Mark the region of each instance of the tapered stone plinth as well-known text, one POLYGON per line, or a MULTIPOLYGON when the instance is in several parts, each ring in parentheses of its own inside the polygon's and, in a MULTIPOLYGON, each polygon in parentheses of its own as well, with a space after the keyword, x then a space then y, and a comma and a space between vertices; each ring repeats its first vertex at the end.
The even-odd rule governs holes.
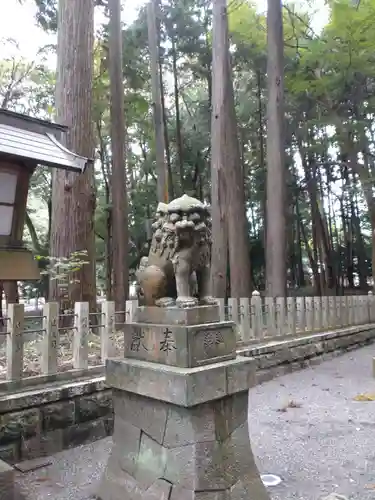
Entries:
POLYGON ((4 462, 0 460, 0 500, 18 500, 15 495, 14 480, 14 469, 10 466, 4 462))
MULTIPOLYGON (((98 492, 100 500, 270 500, 261 480, 252 454, 247 428, 248 390, 255 382, 255 366, 251 358, 238 358, 191 367, 178 366, 131 358, 108 360, 106 370, 107 382, 113 389, 115 419, 113 441, 113 448, 98 492)), ((223 326, 218 322, 217 326, 218 332, 223 326)))

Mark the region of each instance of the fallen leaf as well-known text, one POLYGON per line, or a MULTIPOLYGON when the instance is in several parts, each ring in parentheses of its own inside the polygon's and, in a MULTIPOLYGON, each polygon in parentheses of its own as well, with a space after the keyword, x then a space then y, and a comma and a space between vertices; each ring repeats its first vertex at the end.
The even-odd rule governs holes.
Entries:
POLYGON ((371 394, 365 393, 364 394, 360 394, 354 397, 354 400, 357 401, 375 401, 375 394, 371 394))
POLYGON ((302 406, 303 405, 292 400, 288 403, 288 407, 291 408, 301 408, 302 406))
POLYGON ((288 408, 301 408, 302 406, 303 405, 299 403, 292 400, 290 400, 286 405, 282 407, 277 410, 279 412, 286 412, 288 408))

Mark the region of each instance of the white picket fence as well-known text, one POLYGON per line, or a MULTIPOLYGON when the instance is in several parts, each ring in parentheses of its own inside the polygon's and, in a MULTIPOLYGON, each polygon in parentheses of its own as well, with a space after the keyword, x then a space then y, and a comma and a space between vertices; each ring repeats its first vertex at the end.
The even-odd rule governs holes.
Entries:
MULTIPOLYGON (((114 302, 106 301, 102 303, 100 312, 90 313, 88 303, 76 303, 74 313, 60 316, 58 303, 45 303, 41 317, 26 316, 23 304, 15 304, 8 307, 5 326, 0 334, 4 351, 3 360, 3 371, 0 376, 5 381, 0 383, 0 389, 12 389, 21 386, 85 376, 90 373, 102 373, 104 363, 108 357, 123 356, 123 335, 121 329, 125 322, 132 322, 138 302, 130 299, 123 311, 115 311, 114 302), (29 372, 30 356, 36 368, 31 377, 29 372), (65 324, 70 318, 70 325, 65 324), (34 324, 28 328, 29 322, 34 324)), ((223 300, 219 300, 220 320, 233 320, 238 326, 238 338, 239 346, 250 344, 260 344, 267 341, 314 334, 319 332, 375 323, 375 297, 371 295, 365 296, 315 297, 262 298, 257 294, 250 299, 229 299, 227 306, 223 300)))
POLYGON ((262 299, 259 295, 255 295, 250 299, 240 299, 230 298, 228 302, 227 311, 223 300, 219 300, 221 318, 231 319, 239 325, 239 331, 240 341, 244 343, 251 343, 280 338, 288 336, 304 335, 365 324, 375 323, 375 299, 374 295, 358 296, 292 297, 278 298, 266 297, 262 299))

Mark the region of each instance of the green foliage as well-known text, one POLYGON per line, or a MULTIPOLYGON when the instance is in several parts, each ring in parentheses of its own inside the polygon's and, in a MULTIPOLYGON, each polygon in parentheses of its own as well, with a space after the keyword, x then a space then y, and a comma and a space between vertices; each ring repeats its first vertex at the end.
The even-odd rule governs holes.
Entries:
MULTIPOLYGON (((46 31, 57 32, 57 8, 58 0, 34 0, 36 5, 38 9, 36 16, 36 20, 42 29, 46 31)), ((95 6, 107 6, 107 2, 104 0, 95 0, 95 6)))
MULTIPOLYGON (((344 282, 348 267, 358 276, 362 272, 367 276, 371 270, 370 257, 371 210, 366 204, 365 191, 375 180, 374 108, 375 68, 374 44, 375 36, 375 0, 361 0, 358 8, 349 0, 336 0, 328 3, 331 18, 320 34, 313 29, 310 6, 302 8, 292 3, 284 3, 285 95, 286 128, 285 132, 286 174, 288 182, 287 206, 290 267, 296 275, 296 260, 299 253, 307 278, 311 276, 311 258, 316 259, 320 267, 327 269, 328 255, 315 233, 317 208, 329 236, 331 258, 344 282), (316 191, 317 203, 312 202, 312 184, 316 191), (358 219, 360 232, 355 230, 358 219)), ((207 0, 161 0, 160 58, 163 76, 168 152, 175 196, 184 192, 210 200, 211 48, 211 2, 207 0), (176 80, 181 118, 177 124, 174 85, 176 80), (181 134, 182 154, 179 148, 178 127, 181 134), (176 63, 176 79, 172 73, 176 63)), ((264 220, 266 157, 266 105, 267 21, 255 3, 247 0, 235 0, 228 3, 232 63, 241 154, 247 198, 253 279, 259 288, 264 281, 264 220)), ((148 252, 145 220, 152 218, 156 205, 155 143, 153 127, 146 11, 144 7, 133 24, 123 29, 123 65, 125 114, 127 129, 127 184, 129 195, 129 265, 134 270, 141 256, 148 252)), ((112 209, 110 190, 111 165, 108 57, 108 29, 107 18, 95 41, 94 64, 94 103, 93 112, 96 147, 100 159, 96 166, 97 208, 95 218, 97 265, 100 280, 104 279, 108 235, 107 228, 112 209)), ((4 98, 15 67, 18 84, 13 85, 8 107, 42 117, 53 116, 55 75, 42 64, 30 63, 21 58, 0 62, 0 100, 4 98)), ((31 187, 31 197, 39 200, 48 211, 51 195, 49 170, 35 173, 31 187)), ((46 30, 56 30, 56 0, 35 0, 38 7, 38 23, 46 30)), ((68 286, 76 261, 54 263, 48 273, 60 281, 62 274, 68 286)), ((48 224, 43 230, 37 228, 38 241, 30 238, 35 249, 39 245, 48 256, 48 224)), ((30 206, 29 213, 33 224, 37 227, 37 210, 30 206)), ((289 277, 293 285, 302 284, 304 277, 289 277)), ((106 8, 105 2, 97 1, 97 5, 106 8)))
POLYGON ((89 264, 87 257, 87 251, 81 251, 77 252, 73 252, 67 257, 54 257, 50 256, 46 257, 41 255, 34 256, 38 262, 44 263, 45 269, 41 271, 41 275, 47 275, 51 281, 56 281, 59 288, 61 297, 68 297, 68 292, 69 286, 79 282, 76 277, 78 272, 81 270, 83 266, 89 264))

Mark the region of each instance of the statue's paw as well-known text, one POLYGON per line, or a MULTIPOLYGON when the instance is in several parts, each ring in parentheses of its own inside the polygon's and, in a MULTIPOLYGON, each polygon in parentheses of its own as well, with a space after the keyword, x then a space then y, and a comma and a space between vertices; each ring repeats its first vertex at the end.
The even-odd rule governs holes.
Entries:
POLYGON ((218 303, 217 299, 211 296, 205 296, 200 299, 200 304, 203 305, 217 305, 218 303))
POLYGON ((178 297, 176 301, 176 305, 181 308, 185 308, 194 307, 198 305, 198 299, 193 297, 178 297))
POLYGON ((172 298, 168 297, 164 297, 162 298, 161 298, 154 302, 157 307, 171 307, 175 306, 175 300, 172 298))

